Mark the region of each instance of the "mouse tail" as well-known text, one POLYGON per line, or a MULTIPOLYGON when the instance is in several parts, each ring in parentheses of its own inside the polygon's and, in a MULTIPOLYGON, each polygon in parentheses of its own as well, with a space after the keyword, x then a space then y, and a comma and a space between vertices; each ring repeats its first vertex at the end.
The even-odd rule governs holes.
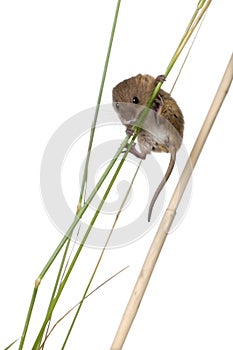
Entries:
POLYGON ((173 170, 176 158, 176 152, 174 151, 175 152, 171 152, 170 161, 166 172, 163 178, 154 194, 149 207, 148 216, 148 222, 150 222, 151 217, 154 205, 161 191, 169 178, 172 171, 173 170))

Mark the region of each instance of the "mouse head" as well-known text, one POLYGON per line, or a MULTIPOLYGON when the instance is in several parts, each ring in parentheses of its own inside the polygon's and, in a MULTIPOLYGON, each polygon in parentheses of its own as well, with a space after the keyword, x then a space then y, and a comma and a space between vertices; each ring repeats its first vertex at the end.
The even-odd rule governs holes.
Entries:
POLYGON ((125 80, 120 83, 113 88, 112 97, 113 95, 113 106, 115 110, 119 116, 123 124, 126 125, 135 122, 139 113, 140 113, 146 105, 157 83, 156 79, 149 75, 142 75, 140 74, 136 76, 125 80))

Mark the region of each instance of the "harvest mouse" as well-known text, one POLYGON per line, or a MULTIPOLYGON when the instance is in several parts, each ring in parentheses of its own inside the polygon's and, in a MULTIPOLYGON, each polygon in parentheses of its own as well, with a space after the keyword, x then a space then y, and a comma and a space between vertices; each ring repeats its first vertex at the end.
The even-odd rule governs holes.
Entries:
MULTIPOLYGON (((183 114, 176 102, 168 93, 161 89, 160 90, 151 107, 147 114, 137 138, 140 151, 135 148, 135 143, 129 151, 139 158, 145 159, 147 154, 151 154, 151 151, 158 152, 163 152, 170 153, 170 160, 168 168, 151 201, 148 214, 148 222, 150 220, 154 204, 158 196, 172 172, 175 163, 176 153, 182 143, 184 124, 183 114)), ((149 75, 143 75, 139 74, 136 76, 125 80, 121 82, 113 88, 113 106, 121 121, 126 127, 126 133, 131 135, 135 132, 132 127, 140 114, 147 104, 158 82, 165 80, 165 77, 161 75, 156 78, 149 75)))

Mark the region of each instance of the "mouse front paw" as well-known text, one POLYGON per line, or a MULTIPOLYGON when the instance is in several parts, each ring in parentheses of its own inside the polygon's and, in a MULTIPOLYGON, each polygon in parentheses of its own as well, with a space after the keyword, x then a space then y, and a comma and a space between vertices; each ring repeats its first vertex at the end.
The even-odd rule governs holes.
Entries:
POLYGON ((133 136, 135 132, 132 125, 128 124, 130 125, 127 125, 126 130, 126 134, 130 136, 133 136))
POLYGON ((166 79, 165 75, 158 75, 155 80, 158 85, 159 82, 163 82, 162 83, 166 81, 166 79))

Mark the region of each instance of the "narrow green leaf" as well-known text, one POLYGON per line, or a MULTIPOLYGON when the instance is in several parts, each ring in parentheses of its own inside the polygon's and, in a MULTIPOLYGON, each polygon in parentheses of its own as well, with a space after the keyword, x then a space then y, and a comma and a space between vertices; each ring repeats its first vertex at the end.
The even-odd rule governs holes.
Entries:
POLYGON ((6 350, 7 350, 11 348, 19 339, 17 339, 10 344, 10 345, 3 349, 6 350))

